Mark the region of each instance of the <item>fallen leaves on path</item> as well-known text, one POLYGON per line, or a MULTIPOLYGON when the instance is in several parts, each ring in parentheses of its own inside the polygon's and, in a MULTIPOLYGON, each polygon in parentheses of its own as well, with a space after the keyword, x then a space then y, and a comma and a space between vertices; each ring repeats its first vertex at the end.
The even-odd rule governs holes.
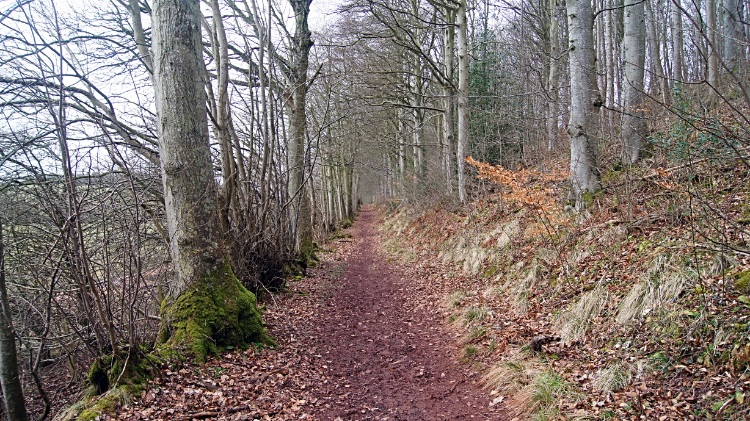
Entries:
POLYGON ((388 263, 377 252, 376 218, 374 210, 369 210, 369 226, 362 228, 359 221, 352 230, 354 238, 327 245, 331 250, 323 254, 320 266, 310 270, 310 277, 290 284, 287 293, 265 297, 266 310, 263 316, 271 334, 281 346, 277 349, 259 348, 226 353, 201 365, 188 362, 166 364, 141 395, 117 411, 116 418, 124 420, 290 420, 313 419, 320 420, 477 419, 500 419, 503 407, 497 399, 491 402, 479 387, 479 373, 467 364, 458 364, 459 350, 455 345, 457 337, 441 321, 439 298, 429 287, 429 279, 415 279, 411 268, 388 263), (364 242, 361 235, 369 236, 364 242))

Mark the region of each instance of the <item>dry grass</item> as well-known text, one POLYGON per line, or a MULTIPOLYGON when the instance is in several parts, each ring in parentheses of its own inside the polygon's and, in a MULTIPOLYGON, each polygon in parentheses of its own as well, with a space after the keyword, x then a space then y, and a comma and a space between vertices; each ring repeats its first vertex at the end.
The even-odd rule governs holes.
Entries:
POLYGON ((650 363, 646 359, 641 359, 633 363, 621 361, 614 361, 608 365, 603 369, 599 370, 594 379, 593 385, 596 390, 602 391, 607 393, 617 391, 626 387, 635 379, 639 379, 652 368, 650 363))
POLYGON ((572 384, 568 383, 560 376, 544 364, 532 359, 523 359, 521 351, 511 352, 511 358, 500 363, 487 373, 483 378, 484 386, 505 395, 511 396, 507 406, 513 416, 527 415, 529 419, 547 420, 556 418, 560 416, 560 404, 565 400, 579 400, 581 396, 572 384))
POLYGON ((581 296, 581 298, 570 306, 559 315, 557 320, 556 329, 564 344, 569 344, 577 341, 586 334, 591 325, 592 319, 598 316, 607 303, 608 297, 607 287, 599 286, 598 287, 581 296))
POLYGON ((537 280, 541 267, 535 264, 528 273, 527 276, 520 281, 512 285, 509 292, 512 299, 512 306, 515 313, 520 316, 527 314, 529 309, 528 301, 528 297, 537 280))
POLYGON ((682 292, 685 288, 696 281, 698 277, 696 272, 689 268, 680 268, 669 264, 667 255, 659 255, 653 262, 638 284, 634 285, 628 295, 622 300, 616 320, 621 324, 625 324, 634 319, 642 317, 657 309, 661 308, 674 301, 682 292))
POLYGON ((468 295, 467 291, 463 290, 457 290, 452 293, 446 297, 446 304, 449 309, 453 309, 461 306, 464 300, 468 295))

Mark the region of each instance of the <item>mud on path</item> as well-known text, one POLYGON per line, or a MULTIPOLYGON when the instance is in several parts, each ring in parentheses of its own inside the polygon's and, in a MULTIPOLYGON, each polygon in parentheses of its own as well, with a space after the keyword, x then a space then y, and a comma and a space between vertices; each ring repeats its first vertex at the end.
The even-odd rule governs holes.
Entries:
POLYGON ((364 208, 353 228, 346 231, 353 235, 327 245, 331 250, 322 254, 321 264, 310 271, 310 277, 290 284, 288 293, 264 297, 262 302, 267 308, 263 316, 271 334, 281 346, 277 349, 257 348, 224 354, 201 365, 189 362, 165 364, 158 375, 136 400, 118 409, 114 417, 104 416, 99 419, 144 420, 393 420, 493 420, 506 418, 499 405, 491 407, 487 392, 480 388, 480 375, 469 363, 459 362, 460 352, 454 333, 441 317, 445 292, 436 290, 414 267, 388 262, 379 247, 378 215, 373 208, 364 208))
POLYGON ((420 280, 408 279, 400 268, 386 262, 379 250, 376 211, 364 207, 353 231, 353 248, 345 263, 345 268, 339 279, 336 291, 328 303, 328 310, 320 326, 320 334, 313 338, 333 375, 331 382, 320 388, 320 397, 328 402, 316 416, 320 419, 440 420, 501 419, 500 414, 490 407, 486 391, 479 390, 477 373, 467 373, 470 366, 456 363, 452 336, 438 315, 415 303, 420 300, 412 300, 420 288, 420 280))

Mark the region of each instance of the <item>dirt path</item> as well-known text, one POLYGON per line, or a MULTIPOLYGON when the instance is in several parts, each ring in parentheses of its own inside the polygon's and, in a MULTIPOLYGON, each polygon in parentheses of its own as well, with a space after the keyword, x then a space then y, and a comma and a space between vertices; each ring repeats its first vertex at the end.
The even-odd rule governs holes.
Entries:
POLYGON ((290 293, 265 297, 263 302, 267 307, 264 317, 270 332, 280 345, 277 349, 255 349, 227 353, 202 365, 189 362, 166 365, 138 399, 116 411, 117 420, 332 420, 488 420, 505 419, 500 408, 490 406, 486 391, 479 388, 479 374, 467 363, 457 362, 459 353, 450 329, 440 317, 443 293, 427 292, 426 281, 412 275, 411 267, 386 262, 379 250, 378 216, 374 209, 364 207, 354 227, 348 230, 352 237, 338 240, 332 252, 324 254, 320 267, 312 269, 310 277, 290 284, 290 293))
POLYGON ((449 335, 436 315, 415 307, 409 299, 420 288, 417 280, 406 279, 399 268, 386 262, 378 250, 379 241, 376 212, 369 208, 364 208, 353 230, 354 249, 348 258, 337 289, 329 304, 329 310, 321 326, 322 335, 315 338, 319 350, 323 353, 328 367, 334 374, 333 381, 320 389, 321 397, 331 403, 318 414, 319 419, 359 419, 430 420, 499 419, 499 414, 490 411, 486 393, 478 389, 476 376, 469 378, 462 373, 469 367, 456 364, 451 358, 454 353, 449 335))

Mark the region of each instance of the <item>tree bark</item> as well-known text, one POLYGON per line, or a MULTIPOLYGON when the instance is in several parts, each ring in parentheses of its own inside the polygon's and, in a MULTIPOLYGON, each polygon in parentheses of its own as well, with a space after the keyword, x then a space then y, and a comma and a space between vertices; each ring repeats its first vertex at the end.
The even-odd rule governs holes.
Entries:
MULTIPOLYGON (((622 127, 622 136, 623 142, 622 159, 625 164, 633 164, 639 160, 642 149, 645 143, 646 133, 646 124, 643 111, 644 107, 643 100, 645 53, 645 37, 646 29, 645 22, 644 3, 640 2, 627 7, 624 12, 624 35, 623 45, 625 86, 624 87, 624 96, 625 106, 622 127)), ((659 53, 657 48, 656 51, 652 51, 652 57, 658 57, 659 53)), ((660 66, 660 62, 655 64, 660 66)))
POLYGON ((211 158, 206 110, 205 71, 202 53, 199 0, 155 0, 153 6, 153 40, 154 76, 161 165, 171 256, 175 274, 170 283, 169 297, 163 312, 160 341, 187 347, 187 352, 200 361, 222 345, 243 346, 247 342, 266 341, 260 315, 255 305, 255 297, 240 284, 226 261, 219 220, 216 183, 211 158))
POLYGON ((296 247, 300 256, 305 256, 312 252, 313 242, 313 231, 311 221, 311 210, 309 197, 305 192, 305 178, 310 170, 307 166, 306 156, 306 97, 308 89, 307 74, 309 63, 309 53, 313 44, 308 24, 311 0, 289 0, 295 15, 295 33, 292 39, 292 47, 289 73, 289 89, 287 101, 287 107, 289 111, 289 131, 290 135, 289 158, 290 173, 289 182, 289 193, 295 202, 296 240, 296 247))
POLYGON ((741 29, 739 6, 739 0, 723 0, 723 22, 724 58, 728 67, 733 71, 739 68, 739 40, 744 38, 741 29))
POLYGON ((682 17, 682 13, 680 3, 681 0, 672 0, 671 4, 673 21, 672 34, 671 38, 673 55, 672 56, 672 76, 675 82, 682 82, 684 78, 683 64, 684 60, 683 49, 684 49, 682 17))
MULTIPOLYGON (((647 24, 649 48, 651 52, 651 56, 653 72, 656 80, 651 82, 651 86, 658 87, 663 104, 668 106, 671 102, 671 92, 669 86, 669 81, 666 75, 670 73, 664 69, 659 48, 659 39, 657 35, 657 30, 658 24, 656 20, 650 0, 645 3, 648 18, 648 26, 647 24)), ((645 64, 645 43, 644 45, 644 66, 645 64)))
POLYGON ((557 16, 557 0, 549 0, 548 6, 550 19, 549 26, 549 45, 550 43, 549 54, 550 58, 547 85, 547 89, 549 96, 549 101, 547 105, 547 121, 548 151, 552 151, 557 143, 558 131, 558 102, 559 98, 558 91, 558 62, 560 53, 559 48, 559 40, 557 16))
POLYGON ((217 190, 211 159, 205 103, 204 78, 198 0, 156 0, 154 4, 153 45, 155 68, 155 93, 160 105, 157 111, 157 122, 160 138, 160 153, 171 254, 177 275, 170 289, 173 297, 177 296, 204 273, 212 269, 224 256, 219 243, 221 238, 217 212, 217 190))
POLYGON ((569 35, 569 47, 571 94, 571 114, 568 128, 571 144, 571 163, 570 167, 572 187, 569 200, 576 210, 584 209, 587 205, 588 200, 586 193, 592 194, 601 189, 600 176, 597 166, 596 155, 598 120, 598 110, 602 103, 597 84, 593 31, 593 12, 590 0, 567 0, 569 35))
POLYGON ((11 310, 9 304, 5 276, 4 244, 3 239, 2 222, 0 219, 0 381, 6 410, 9 421, 23 421, 28 420, 18 367, 17 352, 13 328, 11 310))
POLYGON ((706 5, 706 28, 708 40, 708 73, 707 77, 709 86, 709 100, 711 104, 715 104, 718 98, 715 90, 719 89, 719 70, 717 44, 717 38, 716 11, 715 2, 718 0, 707 0, 706 5))
POLYGON ((443 45, 443 55, 446 81, 443 84, 443 93, 444 97, 443 102, 444 112, 443 125, 444 137, 447 149, 445 166, 446 176, 447 191, 449 195, 453 193, 454 171, 453 161, 455 154, 455 122, 454 118, 455 98, 455 92, 453 83, 454 73, 455 41, 455 27, 456 13, 454 9, 450 8, 446 8, 446 20, 445 37, 443 45))
POLYGON ((459 199, 462 203, 467 200, 464 171, 465 162, 465 154, 469 139, 468 112, 468 73, 469 69, 468 60, 468 36, 467 7, 466 0, 460 0, 457 12, 458 34, 458 71, 459 75, 458 98, 458 138, 456 155, 457 162, 459 199))

